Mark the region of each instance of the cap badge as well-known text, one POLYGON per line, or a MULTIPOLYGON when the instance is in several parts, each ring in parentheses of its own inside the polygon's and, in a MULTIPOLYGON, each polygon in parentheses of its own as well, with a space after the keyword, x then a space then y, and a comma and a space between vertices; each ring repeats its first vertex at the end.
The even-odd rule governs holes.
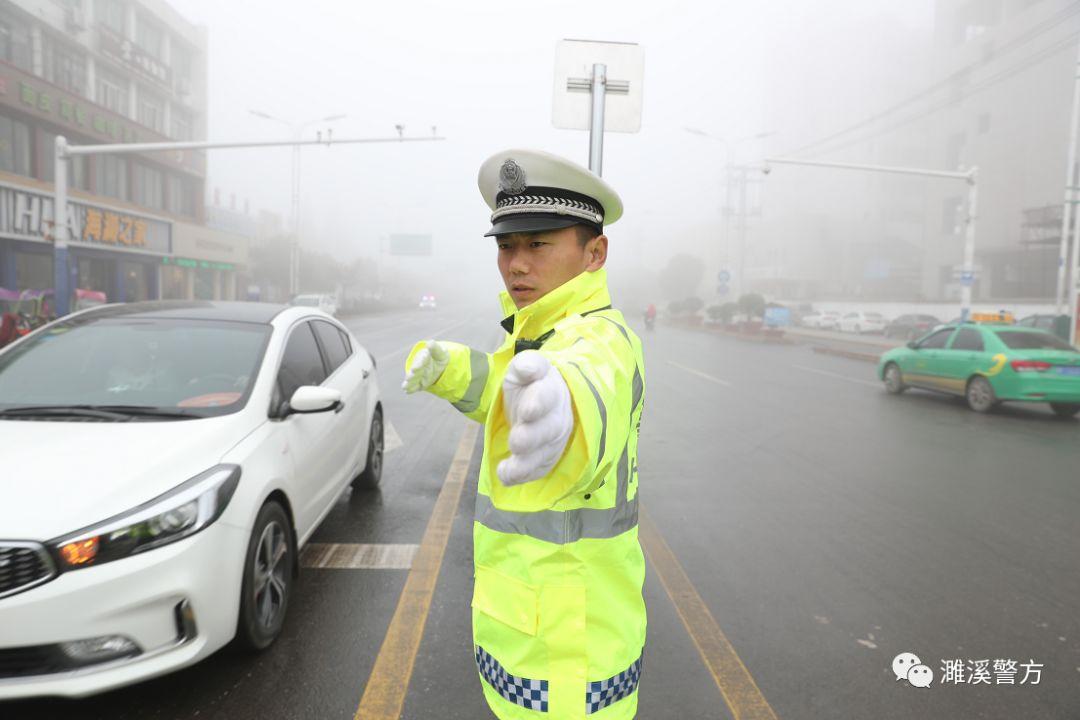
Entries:
POLYGON ((501 191, 508 195, 516 195, 522 192, 527 188, 525 170, 512 159, 507 159, 501 166, 499 174, 499 186, 501 191))

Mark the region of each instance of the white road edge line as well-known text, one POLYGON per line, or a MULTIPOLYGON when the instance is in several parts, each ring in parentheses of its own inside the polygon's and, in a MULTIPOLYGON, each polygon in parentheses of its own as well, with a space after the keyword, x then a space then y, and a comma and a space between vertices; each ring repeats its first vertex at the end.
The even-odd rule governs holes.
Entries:
POLYGON ((877 388, 880 387, 878 383, 859 379, 851 378, 835 373, 814 368, 798 365, 792 365, 794 368, 848 382, 860 384, 877 388))
POLYGON ((714 377, 693 368, 688 367, 672 361, 668 360, 668 364, 723 386, 730 387, 731 383, 714 377))

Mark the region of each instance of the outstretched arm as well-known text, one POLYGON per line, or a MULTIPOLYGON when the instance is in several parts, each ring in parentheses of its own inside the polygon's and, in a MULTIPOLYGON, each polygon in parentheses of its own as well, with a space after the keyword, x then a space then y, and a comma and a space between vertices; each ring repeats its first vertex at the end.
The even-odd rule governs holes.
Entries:
POLYGON ((481 352, 462 344, 445 341, 428 340, 416 344, 410 352, 405 362, 406 374, 402 387, 409 394, 424 390, 449 401, 460 411, 468 417, 479 422, 484 422, 494 392, 491 373, 492 359, 490 354, 481 352))

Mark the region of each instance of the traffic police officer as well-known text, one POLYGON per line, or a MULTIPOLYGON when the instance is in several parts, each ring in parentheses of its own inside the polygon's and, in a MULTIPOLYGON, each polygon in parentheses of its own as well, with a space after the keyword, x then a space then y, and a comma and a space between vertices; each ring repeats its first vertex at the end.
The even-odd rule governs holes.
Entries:
POLYGON ((490 157, 479 170, 479 190, 492 211, 489 236, 494 236, 506 291, 501 294, 505 340, 493 354, 448 341, 420 341, 408 355, 403 388, 410 393, 423 389, 449 401, 467 417, 485 424, 474 524, 475 583, 472 604, 474 655, 486 701, 500 720, 572 719, 621 720, 635 717, 646 627, 643 596, 644 560, 638 537, 637 443, 644 396, 643 356, 640 341, 611 303, 604 270, 608 241, 602 230, 622 215, 622 201, 608 184, 586 169, 554 155, 530 150, 507 150, 490 157))

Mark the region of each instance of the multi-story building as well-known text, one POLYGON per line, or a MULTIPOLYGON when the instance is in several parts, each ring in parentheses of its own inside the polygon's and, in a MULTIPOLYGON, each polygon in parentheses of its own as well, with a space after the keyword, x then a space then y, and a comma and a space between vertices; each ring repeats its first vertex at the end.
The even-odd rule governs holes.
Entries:
MULTIPOLYGON (((1068 0, 936 0, 933 32, 924 39, 909 37, 907 46, 918 49, 918 59, 876 66, 866 82, 877 93, 882 88, 903 87, 851 116, 847 130, 822 129, 818 138, 803 136, 802 158, 947 170, 979 168, 974 301, 1049 301, 1055 294, 1072 95, 1080 22, 1080 6, 1068 0)), ((773 188, 764 205, 766 217, 749 259, 752 271, 775 280, 758 284, 761 289, 801 300, 852 298, 869 300, 950 301, 960 298, 967 188, 961 181, 823 170, 786 170, 773 173, 768 182, 773 188), (779 262, 769 262, 769 248, 780 244, 779 262), (766 259, 755 260, 754 249, 766 259)))
MULTIPOLYGON (((73 145, 195 140, 207 137, 207 31, 188 22, 162 0, 0 0, 0 286, 15 290, 53 287, 53 190, 55 137, 62 134, 73 145)), ((111 302, 161 298, 237 298, 237 277, 247 263, 247 238, 205 227, 206 156, 202 151, 172 151, 143 154, 87 155, 71 159, 69 167, 69 239, 71 271, 75 287, 105 292, 111 302)))

